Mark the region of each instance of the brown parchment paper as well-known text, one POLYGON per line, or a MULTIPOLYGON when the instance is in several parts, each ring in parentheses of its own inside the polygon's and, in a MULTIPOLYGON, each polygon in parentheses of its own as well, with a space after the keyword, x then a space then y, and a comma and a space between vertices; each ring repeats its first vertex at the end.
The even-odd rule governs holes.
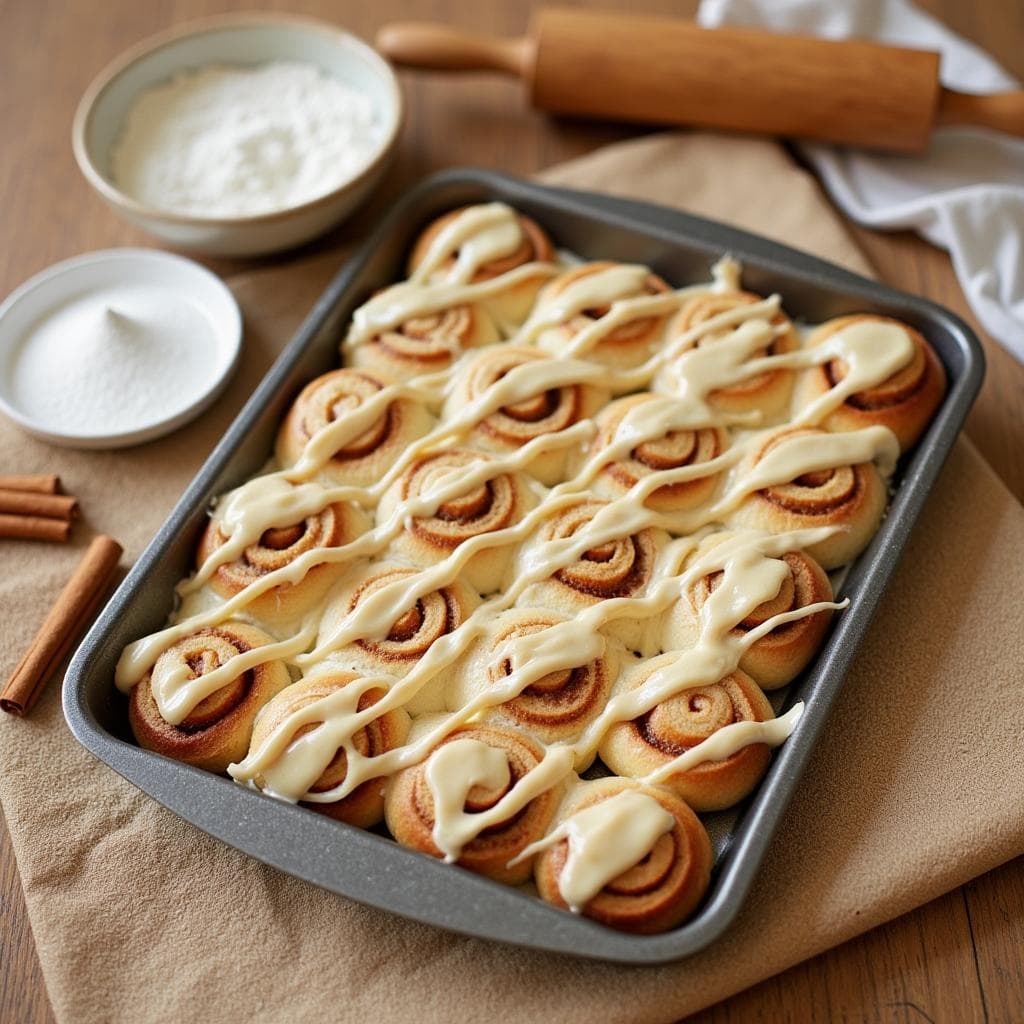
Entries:
MULTIPOLYGON (((672 966, 627 968, 519 950, 434 930, 351 903, 266 867, 199 832, 150 800, 78 747, 62 721, 56 684, 28 720, 0 719, 0 799, 11 832, 42 967, 56 1016, 62 1022, 228 1021, 668 1021, 701 1008, 930 899, 1024 851, 1024 708, 1019 679, 1024 657, 1024 612, 1006 573, 1024 554, 1024 512, 968 442, 960 442, 949 459, 740 918, 723 939, 706 951, 672 966)), ((247 336, 242 371, 211 413, 170 438, 125 452, 79 453, 49 448, 0 421, 0 461, 9 472, 60 472, 87 512, 71 549, 0 540, 0 674, 11 670, 94 529, 114 534, 135 558, 342 258, 333 253, 238 277, 231 282, 246 314, 247 336)), ((646 198, 736 223, 862 271, 868 268, 812 180, 772 143, 706 135, 666 135, 621 144, 545 174, 546 181, 646 198)))

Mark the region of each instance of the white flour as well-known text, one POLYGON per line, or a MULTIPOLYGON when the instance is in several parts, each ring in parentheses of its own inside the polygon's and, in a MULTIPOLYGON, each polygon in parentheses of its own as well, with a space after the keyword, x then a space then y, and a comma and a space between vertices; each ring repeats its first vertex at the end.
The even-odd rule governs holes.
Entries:
POLYGON ((169 211, 219 217, 243 216, 285 209, 319 197, 354 177, 368 162, 383 131, 372 99, 306 63, 279 62, 248 68, 210 67, 185 73, 140 95, 131 108, 111 156, 114 183, 133 199, 169 211))
POLYGON ((169 289, 156 285, 117 286, 70 300, 41 319, 26 334, 14 355, 11 378, 13 404, 43 427, 59 433, 99 435, 126 433, 166 418, 188 407, 211 387, 223 368, 212 325, 198 307, 169 289))

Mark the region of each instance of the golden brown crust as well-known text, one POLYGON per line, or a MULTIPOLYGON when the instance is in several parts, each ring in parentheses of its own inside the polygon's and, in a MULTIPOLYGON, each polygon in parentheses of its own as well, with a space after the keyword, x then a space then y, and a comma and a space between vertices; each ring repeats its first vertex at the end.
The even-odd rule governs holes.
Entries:
MULTIPOLYGON (((634 789, 651 796, 676 819, 674 827, 659 839, 650 853, 637 865, 610 882, 581 909, 585 916, 621 931, 639 934, 651 934, 665 931, 680 923, 693 913, 708 888, 713 857, 709 838, 703 825, 690 808, 674 794, 661 787, 643 786, 630 780, 609 778, 583 784, 578 797, 560 814, 560 818, 608 799, 626 789, 634 789)), ((556 906, 568 908, 559 890, 559 880, 568 856, 568 840, 563 840, 537 855, 534 876, 538 891, 544 900, 556 906)))
MULTIPOLYGON (((786 685, 809 663, 823 642, 831 620, 831 610, 824 610, 778 626, 760 638, 744 653, 738 666, 767 691, 786 685)), ((782 558, 789 570, 776 596, 758 607, 731 631, 734 637, 740 638, 773 616, 821 602, 830 602, 833 597, 831 582, 821 566, 806 552, 796 551, 785 554, 782 558)), ((670 608, 662 636, 664 650, 684 650, 692 647, 699 637, 699 615, 701 609, 718 585, 722 573, 713 573, 700 579, 670 608)), ((713 534, 710 540, 717 543, 726 534, 713 534)))
MULTIPOLYGON (((708 462, 722 454, 729 442, 727 431, 723 427, 710 426, 702 429, 670 431, 662 437, 641 443, 632 450, 627 457, 611 462, 603 468, 597 482, 598 490, 607 497, 620 497, 640 480, 655 472, 708 462)), ((718 485, 721 474, 712 472, 705 476, 658 487, 644 503, 655 510, 670 513, 692 509, 708 501, 718 485)), ((588 453, 591 457, 612 444, 617 429, 630 410, 656 399, 655 395, 644 392, 622 398, 606 406, 595 418, 598 430, 588 453)))
MULTIPOLYGON (((369 528, 369 518, 359 509, 347 501, 327 506, 320 512, 292 526, 268 530, 237 559, 218 567, 210 580, 210 588, 223 599, 230 599, 250 584, 277 570, 290 565, 308 552, 318 548, 337 548, 353 542, 369 528)), ((280 584, 247 604, 247 614, 274 626, 293 621, 320 601, 346 568, 344 564, 322 562, 310 568, 299 582, 280 584)), ((214 516, 209 522, 200 540, 196 560, 198 567, 228 541, 214 516)))
MULTIPOLYGON (((251 750, 256 750, 289 715, 358 681, 360 677, 353 672, 320 668, 316 674, 286 687, 269 702, 255 724, 252 735, 251 750)), ((385 783, 383 779, 369 779, 341 800, 329 803, 306 802, 302 804, 317 812, 352 825, 368 828, 380 822, 383 817, 385 783)), ((409 714, 403 709, 394 709, 384 713, 354 734, 351 742, 362 757, 375 757, 399 746, 405 741, 410 725, 409 714)), ((322 793, 343 784, 347 773, 347 756, 344 748, 339 748, 334 757, 308 792, 322 793)), ((362 712, 376 704, 387 692, 380 686, 365 691, 359 698, 357 711, 362 712)), ((317 726, 310 724, 297 729, 292 739, 296 739, 317 726)), ((264 779, 256 778, 257 785, 264 786, 264 779)))
MULTIPOLYGON (((245 672, 206 698, 177 726, 167 723, 161 715, 151 688, 152 673, 148 673, 131 691, 129 699, 129 723, 140 746, 180 761, 221 774, 230 763, 241 760, 247 751, 256 715, 271 698, 291 682, 288 671, 281 661, 268 661, 245 672)), ((234 656, 273 642, 270 636, 252 625, 229 621, 218 626, 200 630, 176 643, 161 655, 154 667, 156 671, 164 671, 181 662, 187 664, 191 678, 200 677, 214 670, 234 656)))
MULTIPOLYGON (((640 778, 661 767, 728 725, 744 721, 763 722, 775 717, 772 707, 756 683, 742 671, 737 670, 715 683, 686 689, 633 721, 617 723, 606 735, 598 751, 602 759, 617 775, 640 778)), ((671 775, 662 782, 696 811, 724 810, 747 796, 760 780, 767 768, 771 749, 762 743, 747 745, 724 761, 706 761, 687 771, 671 775)), ((679 654, 674 652, 643 663, 623 681, 624 692, 639 688, 656 671, 679 654)))
MULTIPOLYGON (((904 329, 913 343, 914 353, 910 363, 878 386, 850 396, 826 420, 824 426, 833 431, 850 431, 874 425, 886 426, 896 435, 902 452, 914 445, 934 415, 944 396, 946 387, 945 370, 932 348, 920 333, 901 321, 873 314, 857 314, 830 320, 815 330, 807 341, 808 348, 821 344, 841 330, 855 323, 874 322, 894 325, 904 329)), ((803 407, 841 382, 846 372, 841 360, 832 360, 822 365, 810 368, 802 377, 797 389, 798 406, 803 407)))
MULTIPOLYGON (((287 469, 299 461, 308 442, 318 431, 350 414, 394 381, 380 372, 345 368, 330 372, 315 379, 304 388, 290 408, 277 435, 276 454, 281 465, 287 469)), ((390 402, 380 417, 363 433, 336 451, 320 470, 320 475, 338 485, 366 486, 376 482, 412 442, 425 435, 432 427, 434 420, 421 403, 401 396, 390 402)))
MULTIPOLYGON (((462 867, 507 884, 522 884, 532 871, 532 857, 512 866, 508 862, 546 833, 562 795, 562 786, 555 786, 540 794, 509 821, 485 830, 463 848, 457 862, 462 867)), ((397 841, 403 845, 438 858, 443 857, 432 837, 434 800, 425 775, 425 761, 396 774, 388 784, 385 813, 388 826, 397 841)), ((449 735, 439 746, 461 739, 474 739, 507 753, 510 774, 509 786, 502 792, 480 792, 478 787, 471 792, 467 809, 479 812, 492 806, 543 758, 543 749, 534 739, 516 729, 492 724, 463 726, 449 735)))
MULTIPOLYGON (((728 518, 729 525, 770 531, 776 533, 817 526, 840 526, 842 530, 825 540, 806 549, 827 571, 844 565, 860 554, 874 536, 886 507, 887 488, 876 467, 871 462, 808 473, 790 482, 765 488, 748 496, 728 518)), ((745 461, 745 468, 752 468, 773 448, 788 438, 828 433, 814 428, 796 428, 773 433, 745 461)))

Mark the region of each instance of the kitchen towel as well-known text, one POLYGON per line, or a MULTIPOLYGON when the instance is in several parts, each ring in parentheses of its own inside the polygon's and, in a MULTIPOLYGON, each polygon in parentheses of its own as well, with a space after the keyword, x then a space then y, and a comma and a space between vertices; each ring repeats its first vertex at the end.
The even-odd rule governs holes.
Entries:
MULTIPOLYGON (((42 968, 55 1014, 62 1024, 235 1021, 269 1024, 303 1020, 417 1022, 664 1022, 677 1019, 919 905, 1024 851, 1024 792, 1019 754, 1024 736, 1024 709, 1017 674, 1024 659, 1024 609, 1005 580, 1024 547, 1024 512, 967 441, 954 448, 739 919, 726 935, 706 951, 674 965, 629 968, 519 949, 450 934, 361 906, 284 875, 206 836, 152 801, 78 746, 64 725, 54 685, 29 719, 0 718, 0 800, 10 828, 42 968)), ((339 253, 239 276, 231 281, 247 320, 246 360, 215 411, 170 438, 117 453, 55 451, 0 422, 0 447, 15 465, 62 471, 90 518, 76 530, 79 549, 93 526, 112 532, 136 558, 207 452, 339 263, 339 253)), ((551 183, 617 192, 689 209, 753 228, 864 270, 864 264, 812 179, 771 142, 700 135, 666 135, 617 145, 542 176, 551 183)), ((8 673, 80 552, 5 541, 0 579, 0 614, 5 625, 0 672, 8 673)))
MULTIPOLYGON (((805 143, 800 148, 822 179, 832 198, 851 218, 874 228, 913 228, 936 245, 948 250, 961 286, 982 326, 1024 363, 1024 139, 980 128, 944 127, 936 130, 928 151, 919 157, 873 154, 859 149, 805 143)), ((941 53, 941 84, 961 92, 980 94, 1020 88, 991 57, 906 0, 702 0, 697 20, 707 27, 732 24, 834 38, 860 37, 941 53)))

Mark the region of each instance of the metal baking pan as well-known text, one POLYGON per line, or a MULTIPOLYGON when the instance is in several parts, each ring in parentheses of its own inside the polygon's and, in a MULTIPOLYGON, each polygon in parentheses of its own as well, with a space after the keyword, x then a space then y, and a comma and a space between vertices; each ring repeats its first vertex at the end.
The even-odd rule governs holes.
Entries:
POLYGON ((898 558, 981 384, 985 365, 979 343, 964 323, 942 308, 752 234, 653 205, 541 186, 480 170, 455 170, 436 175, 414 189, 394 207, 362 249, 345 264, 238 416, 90 631, 71 663, 64 685, 64 711, 71 730, 86 748, 143 791, 203 830, 279 869, 366 904, 459 932, 551 951, 622 962, 655 963, 681 958, 710 944, 734 920, 797 784, 898 558), (265 462, 284 411, 306 381, 337 366, 339 342, 351 312, 375 290, 404 276, 404 260, 415 235, 432 218, 458 205, 503 200, 534 217, 559 245, 584 257, 645 263, 675 286, 708 278, 710 265, 726 251, 743 261, 745 286, 762 294, 780 292, 789 315, 812 323, 859 310, 899 317, 922 331, 939 353, 949 375, 949 392, 926 434, 900 467, 887 518, 842 585, 852 607, 836 616, 832 635, 815 662, 786 692, 785 705, 804 699, 807 707, 792 736, 776 752, 766 776, 754 795, 736 810, 703 816, 716 848, 716 863, 708 896, 693 918, 670 932, 634 937, 556 909, 533 896, 403 848, 385 836, 358 829, 268 797, 214 775, 139 748, 130 737, 125 700, 113 687, 114 666, 125 643, 161 628, 171 609, 174 584, 189 572, 210 499, 254 475, 265 462))

